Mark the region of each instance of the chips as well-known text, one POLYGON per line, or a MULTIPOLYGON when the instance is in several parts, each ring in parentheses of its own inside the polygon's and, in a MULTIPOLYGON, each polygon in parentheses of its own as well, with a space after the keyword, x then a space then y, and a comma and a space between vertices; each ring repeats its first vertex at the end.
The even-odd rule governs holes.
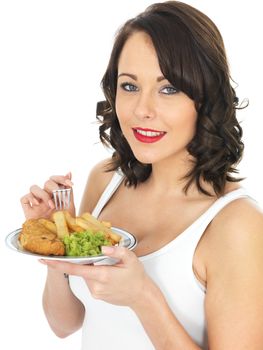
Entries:
POLYGON ((117 244, 121 240, 121 236, 115 233, 111 229, 111 223, 107 222, 100 221, 93 216, 87 212, 80 216, 74 217, 67 211, 55 211, 52 216, 52 220, 44 219, 39 219, 44 226, 49 229, 53 232, 57 233, 57 235, 60 239, 73 233, 86 231, 89 230, 94 232, 101 232, 113 245, 117 244))

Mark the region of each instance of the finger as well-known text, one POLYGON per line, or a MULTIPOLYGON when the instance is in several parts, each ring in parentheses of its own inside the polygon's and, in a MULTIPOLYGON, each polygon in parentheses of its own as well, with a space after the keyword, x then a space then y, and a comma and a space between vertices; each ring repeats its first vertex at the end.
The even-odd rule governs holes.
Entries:
POLYGON ((21 197, 20 201, 23 208, 27 208, 28 206, 32 207, 34 205, 39 205, 39 201, 34 197, 32 193, 29 193, 27 194, 22 197, 21 197))
MULTIPOLYGON (((51 208, 51 204, 55 209, 55 204, 53 200, 53 191, 62 188, 60 187, 65 187, 70 188, 72 187, 70 186, 62 186, 61 183, 58 183, 50 179, 45 183, 44 187, 45 191, 47 191, 50 195, 49 205, 51 208)), ((73 191, 71 188, 70 198, 70 209, 69 209, 72 214, 75 214, 75 210, 74 199, 73 191)))
POLYGON ((69 210, 72 215, 74 216, 76 215, 75 211, 74 196, 73 190, 71 190, 70 197, 70 206, 69 210))
POLYGON ((50 177, 50 180, 54 182, 60 186, 72 187, 73 186, 73 182, 71 180, 72 175, 70 172, 64 176, 58 175, 54 175, 50 177))
POLYGON ((42 189, 38 186, 36 185, 34 185, 30 187, 30 191, 33 196, 39 201, 41 200, 42 201, 48 206, 50 207, 53 206, 53 203, 51 199, 51 195, 46 191, 42 189))
POLYGON ((102 270, 103 266, 84 265, 71 263, 62 261, 54 260, 50 260, 40 259, 39 261, 43 264, 47 265, 50 268, 57 271, 71 275, 80 276, 84 278, 84 279, 97 280, 99 279, 101 274, 102 274, 102 270))
POLYGON ((44 187, 44 188, 47 192, 51 193, 55 190, 57 190, 61 188, 70 188, 74 185, 73 184, 70 180, 65 177, 62 178, 61 176, 51 176, 49 180, 45 182, 44 187))
POLYGON ((69 172, 64 176, 70 180, 72 180, 72 174, 73 173, 69 172))
POLYGON ((63 185, 62 184, 55 181, 54 182, 51 178, 45 182, 44 185, 44 190, 50 193, 50 194, 55 190, 57 190, 65 186, 63 185))
POLYGON ((104 246, 101 248, 103 254, 120 261, 125 264, 128 263, 130 263, 136 260, 137 258, 135 254, 126 248, 125 247, 115 246, 104 246))
POLYGON ((23 196, 20 200, 23 211, 26 219, 33 219, 38 218, 41 216, 46 216, 48 217, 52 210, 54 210, 49 207, 43 207, 43 201, 42 203, 34 197, 32 193, 28 193, 28 194, 23 196))

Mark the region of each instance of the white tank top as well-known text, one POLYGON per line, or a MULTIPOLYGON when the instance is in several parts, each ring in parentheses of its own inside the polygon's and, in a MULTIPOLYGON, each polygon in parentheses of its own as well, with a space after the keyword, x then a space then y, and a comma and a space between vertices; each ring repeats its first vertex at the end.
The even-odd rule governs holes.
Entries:
MULTIPOLYGON (((196 220, 183 232, 173 240, 157 251, 139 258, 142 262, 148 275, 152 278, 162 291, 171 309, 179 321, 195 342, 203 349, 208 349, 204 307, 205 295, 205 290, 195 277, 192 266, 194 253, 198 243, 207 226, 220 210, 233 200, 248 196, 244 188, 240 188, 229 193, 215 201, 206 212, 196 220)), ((122 350, 154 350, 153 346, 136 315, 130 308, 123 306, 116 306, 93 298, 90 293, 83 279, 75 276, 70 276, 70 285, 73 292, 82 302, 85 306, 86 312, 82 333, 82 350, 103 350, 107 349, 122 350)), ((116 172, 98 202, 92 214, 97 218, 101 211, 123 180, 123 175, 116 172)), ((158 316, 155 320, 158 324, 158 316)))

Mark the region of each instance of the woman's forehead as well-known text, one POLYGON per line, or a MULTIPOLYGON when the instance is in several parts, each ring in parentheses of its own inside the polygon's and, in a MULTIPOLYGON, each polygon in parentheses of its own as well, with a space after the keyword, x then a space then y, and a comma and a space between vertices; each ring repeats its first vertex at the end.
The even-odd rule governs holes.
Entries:
POLYGON ((150 36, 143 32, 136 32, 129 37, 125 43, 122 50, 119 58, 118 71, 120 74, 127 70, 140 70, 144 71, 154 68, 159 75, 161 74, 157 54, 151 39, 150 36))

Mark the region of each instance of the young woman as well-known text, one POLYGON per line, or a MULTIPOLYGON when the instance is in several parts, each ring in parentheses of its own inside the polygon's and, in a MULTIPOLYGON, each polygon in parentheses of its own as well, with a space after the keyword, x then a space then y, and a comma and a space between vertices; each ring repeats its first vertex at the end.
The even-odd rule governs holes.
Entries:
MULTIPOLYGON (((101 141, 114 149, 113 157, 95 166, 88 179, 79 213, 88 211, 100 219, 133 233, 139 242, 133 252, 121 247, 103 247, 103 253, 120 261, 114 266, 91 266, 44 260, 48 271, 43 298, 44 311, 51 327, 58 336, 65 337, 83 327, 82 349, 188 349, 232 350, 233 348, 258 350, 263 348, 263 252, 263 214, 241 186, 236 167, 243 152, 242 130, 236 118, 238 100, 230 83, 230 76, 222 38, 214 23, 205 15, 189 5, 174 0, 152 5, 141 14, 125 23, 118 33, 102 84, 106 100, 98 104, 98 116, 101 121, 100 133, 101 141), (63 276, 69 274, 69 281, 63 276)), ((61 186, 72 187, 71 174, 64 176, 52 176, 43 187, 33 186, 21 201, 26 218, 48 217, 54 209, 51 192, 61 186)), ((73 202, 70 211, 76 213, 73 202)))

